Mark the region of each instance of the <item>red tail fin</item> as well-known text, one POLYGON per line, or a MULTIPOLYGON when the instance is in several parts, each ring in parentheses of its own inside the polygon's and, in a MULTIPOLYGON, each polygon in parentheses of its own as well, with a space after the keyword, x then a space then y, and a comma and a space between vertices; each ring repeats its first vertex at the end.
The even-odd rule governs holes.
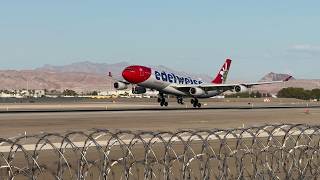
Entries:
POLYGON ((228 73, 231 65, 232 60, 230 59, 226 59, 225 63, 224 64, 213 81, 212 82, 212 83, 217 84, 221 84, 225 83, 225 82, 227 78, 228 73))

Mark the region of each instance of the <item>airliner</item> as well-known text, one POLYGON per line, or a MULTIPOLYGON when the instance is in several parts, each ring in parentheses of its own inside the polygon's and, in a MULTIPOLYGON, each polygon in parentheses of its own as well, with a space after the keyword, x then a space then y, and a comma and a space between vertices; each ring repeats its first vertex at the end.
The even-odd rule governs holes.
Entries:
MULTIPOLYGON (((134 65, 126 67, 122 72, 123 80, 117 80, 114 84, 114 88, 117 90, 123 90, 127 89, 130 84, 133 85, 132 92, 135 94, 141 94, 146 93, 146 89, 150 89, 159 91, 158 101, 161 106, 168 106, 168 102, 165 97, 165 95, 173 95, 177 97, 178 104, 184 104, 183 98, 187 97, 191 97, 191 103, 194 108, 200 108, 201 106, 199 99, 212 97, 220 95, 227 91, 232 91, 238 93, 243 92, 247 92, 249 88, 254 86, 267 84, 278 83, 284 82, 289 80, 292 76, 287 78, 282 81, 260 82, 252 83, 244 83, 230 84, 226 83, 227 77, 231 64, 232 60, 227 58, 222 67, 215 77, 211 82, 206 82, 200 79, 190 77, 181 75, 163 70, 157 70, 149 67, 138 65, 134 65)), ((112 77, 111 71, 108 76, 112 77)))

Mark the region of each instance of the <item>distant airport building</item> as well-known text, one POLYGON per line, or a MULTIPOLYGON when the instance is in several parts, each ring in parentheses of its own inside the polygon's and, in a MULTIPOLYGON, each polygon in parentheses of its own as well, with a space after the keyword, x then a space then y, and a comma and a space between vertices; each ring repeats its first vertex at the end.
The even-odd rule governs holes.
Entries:
POLYGON ((158 92, 156 91, 147 90, 147 92, 142 94, 133 94, 131 89, 127 89, 125 90, 117 90, 107 91, 103 91, 98 93, 99 96, 107 96, 124 97, 141 97, 139 98, 145 97, 147 98, 156 97, 158 96, 158 92))
POLYGON ((159 92, 157 91, 146 90, 148 91, 145 93, 144 92, 144 96, 153 97, 158 97, 159 92))
POLYGON ((22 90, 18 93, 23 97, 30 97, 30 93, 31 95, 30 91, 26 90, 22 90))
POLYGON ((100 96, 122 96, 120 95, 126 96, 130 96, 132 95, 132 91, 130 90, 114 90, 110 91, 103 91, 97 94, 100 96))
POLYGON ((34 92, 33 97, 37 98, 44 97, 46 94, 45 90, 34 90, 34 92))
POLYGON ((0 97, 3 98, 7 98, 15 96, 13 94, 9 94, 7 93, 1 92, 0 97))
POLYGON ((6 91, 8 92, 1 92, 0 95, 1 98, 23 98, 23 96, 19 93, 17 93, 13 91, 12 92, 6 91))
POLYGON ((51 98, 57 98, 63 96, 62 92, 56 90, 53 90, 46 92, 45 96, 51 98))
POLYGON ((223 95, 219 95, 221 96, 216 96, 210 97, 213 99, 224 99, 226 97, 223 95))

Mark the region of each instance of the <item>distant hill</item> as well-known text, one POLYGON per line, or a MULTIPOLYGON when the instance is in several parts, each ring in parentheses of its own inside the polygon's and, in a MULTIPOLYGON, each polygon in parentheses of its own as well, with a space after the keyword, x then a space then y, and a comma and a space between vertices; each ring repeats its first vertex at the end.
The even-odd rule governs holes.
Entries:
POLYGON ((275 94, 283 88, 292 87, 298 87, 306 89, 311 90, 311 89, 320 88, 320 80, 316 79, 315 80, 303 79, 296 79, 292 80, 289 80, 288 82, 273 84, 257 86, 254 87, 253 90, 258 91, 265 93, 270 93, 275 94))
POLYGON ((116 64, 98 63, 93 63, 88 61, 84 61, 84 62, 73 63, 71 64, 60 66, 44 65, 43 67, 39 68, 38 68, 35 70, 41 71, 60 72, 81 72, 95 74, 108 74, 108 72, 118 72, 122 71, 124 67, 129 66, 129 63, 125 62, 115 63, 116 64))
POLYGON ((103 75, 88 73, 64 72, 43 71, 35 70, 24 70, 20 71, 10 70, 2 70, 0 73, 0 89, 39 89, 58 90, 71 89, 75 90, 79 92, 86 92, 96 90, 103 90, 110 89, 111 83, 111 79, 103 75))
MULTIPOLYGON (((75 63, 62 66, 56 66, 48 65, 32 70, 22 70, 18 71, 14 70, 0 70, 0 89, 41 89, 56 90, 73 89, 79 92, 84 92, 96 90, 100 90, 100 91, 112 89, 112 79, 107 76, 108 72, 112 72, 115 76, 120 75, 124 67, 130 64, 126 62, 122 62, 113 64, 101 63, 94 63, 86 61, 84 62, 75 63)), ((320 88, 320 80, 315 80, 293 79, 288 82, 276 84, 257 86, 252 89, 263 92, 276 93, 284 87, 300 87, 308 89, 320 88)), ((186 76, 190 76, 200 78, 205 81, 210 81, 212 77, 202 74, 192 74, 174 70, 164 66, 161 65, 155 66, 153 68, 167 71, 186 76)), ((262 78, 261 81, 276 81, 283 80, 290 75, 284 74, 279 74, 271 72, 262 78)))
MULTIPOLYGON (((127 66, 129 66, 129 63, 123 62, 113 64, 101 63, 94 63, 86 61, 84 62, 75 63, 62 66, 43 65, 45 66, 38 68, 32 70, 0 70, 0 89, 40 89, 57 90, 72 89, 78 92, 84 92, 96 90, 104 91, 105 90, 109 90, 113 88, 112 82, 113 80, 107 76, 108 72, 112 72, 115 77, 119 77, 123 69, 127 66)), ((190 74, 182 72, 175 71, 171 69, 164 66, 154 66, 154 68, 164 70, 182 75, 189 76, 198 77, 204 80, 210 80, 210 77, 205 75, 190 74)))
MULTIPOLYGON (((313 79, 295 79, 293 76, 288 82, 272 84, 266 85, 256 86, 252 89, 255 91, 259 91, 265 93, 270 93, 275 94, 283 88, 292 87, 297 87, 306 89, 311 90, 311 89, 320 88, 320 78, 319 80, 317 79, 311 80, 313 79)), ((268 81, 280 81, 285 79, 291 75, 285 74, 280 74, 272 72, 266 75, 260 80, 261 82, 268 81)))

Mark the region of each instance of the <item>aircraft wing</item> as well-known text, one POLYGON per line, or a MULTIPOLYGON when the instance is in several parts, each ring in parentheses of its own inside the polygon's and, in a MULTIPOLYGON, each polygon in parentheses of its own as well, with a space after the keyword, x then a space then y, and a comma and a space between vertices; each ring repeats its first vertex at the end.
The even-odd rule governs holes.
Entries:
POLYGON ((237 86, 245 86, 246 88, 250 88, 254 86, 261 85, 278 83, 282 83, 287 81, 291 79, 292 77, 293 76, 289 76, 289 77, 282 81, 277 81, 263 82, 247 83, 223 84, 209 84, 191 85, 192 84, 186 85, 175 85, 171 86, 181 91, 187 92, 191 89, 189 88, 197 87, 202 89, 206 91, 219 90, 224 92, 225 91, 232 90, 237 86))

